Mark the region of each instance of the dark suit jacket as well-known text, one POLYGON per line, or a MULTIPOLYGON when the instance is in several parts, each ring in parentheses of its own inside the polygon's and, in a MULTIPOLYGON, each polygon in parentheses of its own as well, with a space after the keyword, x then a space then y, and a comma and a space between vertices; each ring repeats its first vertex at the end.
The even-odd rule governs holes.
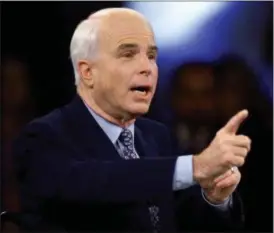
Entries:
POLYGON ((21 186, 21 193, 24 218, 28 228, 37 231, 89 231, 152 231, 148 210, 148 206, 152 203, 156 204, 160 207, 161 231, 190 230, 219 230, 236 229, 241 225, 242 217, 238 199, 234 197, 234 205, 229 213, 221 213, 207 204, 201 196, 200 188, 196 186, 179 192, 173 192, 172 185, 176 157, 172 156, 167 129, 159 123, 141 118, 137 119, 135 126, 135 147, 140 156, 140 160, 125 160, 121 158, 111 142, 88 111, 80 98, 77 96, 70 104, 54 111, 47 115, 28 124, 16 142, 14 150, 17 161, 18 176, 21 186))

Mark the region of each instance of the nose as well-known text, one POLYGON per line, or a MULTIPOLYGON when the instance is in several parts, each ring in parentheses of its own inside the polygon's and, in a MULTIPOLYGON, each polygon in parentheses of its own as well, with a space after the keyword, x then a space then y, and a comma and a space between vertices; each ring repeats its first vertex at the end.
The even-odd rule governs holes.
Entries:
POLYGON ((147 77, 151 75, 152 71, 151 62, 146 55, 144 57, 143 55, 140 59, 140 74, 145 76, 147 77))

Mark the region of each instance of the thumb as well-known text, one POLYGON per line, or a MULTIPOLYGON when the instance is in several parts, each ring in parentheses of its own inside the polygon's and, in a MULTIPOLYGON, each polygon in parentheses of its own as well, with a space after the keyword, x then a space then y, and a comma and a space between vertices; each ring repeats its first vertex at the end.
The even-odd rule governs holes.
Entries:
POLYGON ((238 130, 241 124, 248 116, 248 111, 246 110, 242 110, 232 117, 223 128, 222 130, 226 132, 226 133, 235 134, 238 130))

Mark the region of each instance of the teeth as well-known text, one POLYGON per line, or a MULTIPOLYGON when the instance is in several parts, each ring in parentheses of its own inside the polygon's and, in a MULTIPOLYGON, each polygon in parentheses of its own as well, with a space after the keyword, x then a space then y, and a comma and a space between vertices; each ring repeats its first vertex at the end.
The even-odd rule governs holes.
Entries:
POLYGON ((140 94, 146 95, 147 92, 146 91, 134 90, 134 92, 138 92, 140 94))

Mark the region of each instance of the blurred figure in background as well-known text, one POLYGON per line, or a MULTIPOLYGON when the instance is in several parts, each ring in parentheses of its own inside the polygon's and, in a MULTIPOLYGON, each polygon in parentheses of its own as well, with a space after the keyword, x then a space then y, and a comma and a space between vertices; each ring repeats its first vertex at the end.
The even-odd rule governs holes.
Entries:
POLYGON ((217 106, 218 116, 221 121, 226 121, 228 118, 230 113, 243 107, 248 107, 253 113, 253 118, 255 116, 264 122, 264 126, 270 129, 272 128, 272 110, 271 103, 267 101, 263 93, 261 93, 260 85, 257 78, 252 70, 241 57, 232 54, 230 55, 223 55, 220 59, 216 61, 215 65, 216 87, 218 98, 217 97, 218 102, 217 106))
POLYGON ((247 64, 239 57, 232 55, 225 55, 216 62, 215 73, 216 77, 217 111, 219 124, 221 125, 229 119, 230 114, 244 108, 248 109, 251 114, 238 133, 249 136, 252 141, 252 148, 244 166, 240 168, 242 175, 242 180, 239 187, 244 204, 244 208, 246 213, 246 229, 249 231, 272 231, 273 218, 272 217, 272 200, 273 196, 272 187, 273 182, 272 177, 273 167, 272 135, 273 131, 272 124, 272 109, 271 105, 260 91, 258 79, 247 64), (263 199, 265 204, 261 204, 263 199))
POLYGON ((215 93, 213 67, 211 63, 201 62, 193 62, 191 63, 183 64, 176 70, 171 81, 171 88, 170 92, 171 96, 171 103, 172 113, 174 114, 173 121, 171 124, 171 130, 174 138, 176 153, 198 153, 204 149, 212 139, 217 129, 214 125, 215 119, 215 93))
MULTIPOLYGON (((31 95, 30 73, 26 64, 22 61, 14 57, 8 57, 3 59, 1 67, 1 79, 2 83, 1 106, 2 135, 1 140, 1 173, 2 177, 1 181, 2 199, 1 211, 6 210, 13 212, 18 212, 20 209, 20 205, 13 161, 11 154, 11 148, 13 141, 25 124, 33 118, 34 108, 33 99, 31 95)), ((15 230, 10 225, 6 231, 15 230)))

